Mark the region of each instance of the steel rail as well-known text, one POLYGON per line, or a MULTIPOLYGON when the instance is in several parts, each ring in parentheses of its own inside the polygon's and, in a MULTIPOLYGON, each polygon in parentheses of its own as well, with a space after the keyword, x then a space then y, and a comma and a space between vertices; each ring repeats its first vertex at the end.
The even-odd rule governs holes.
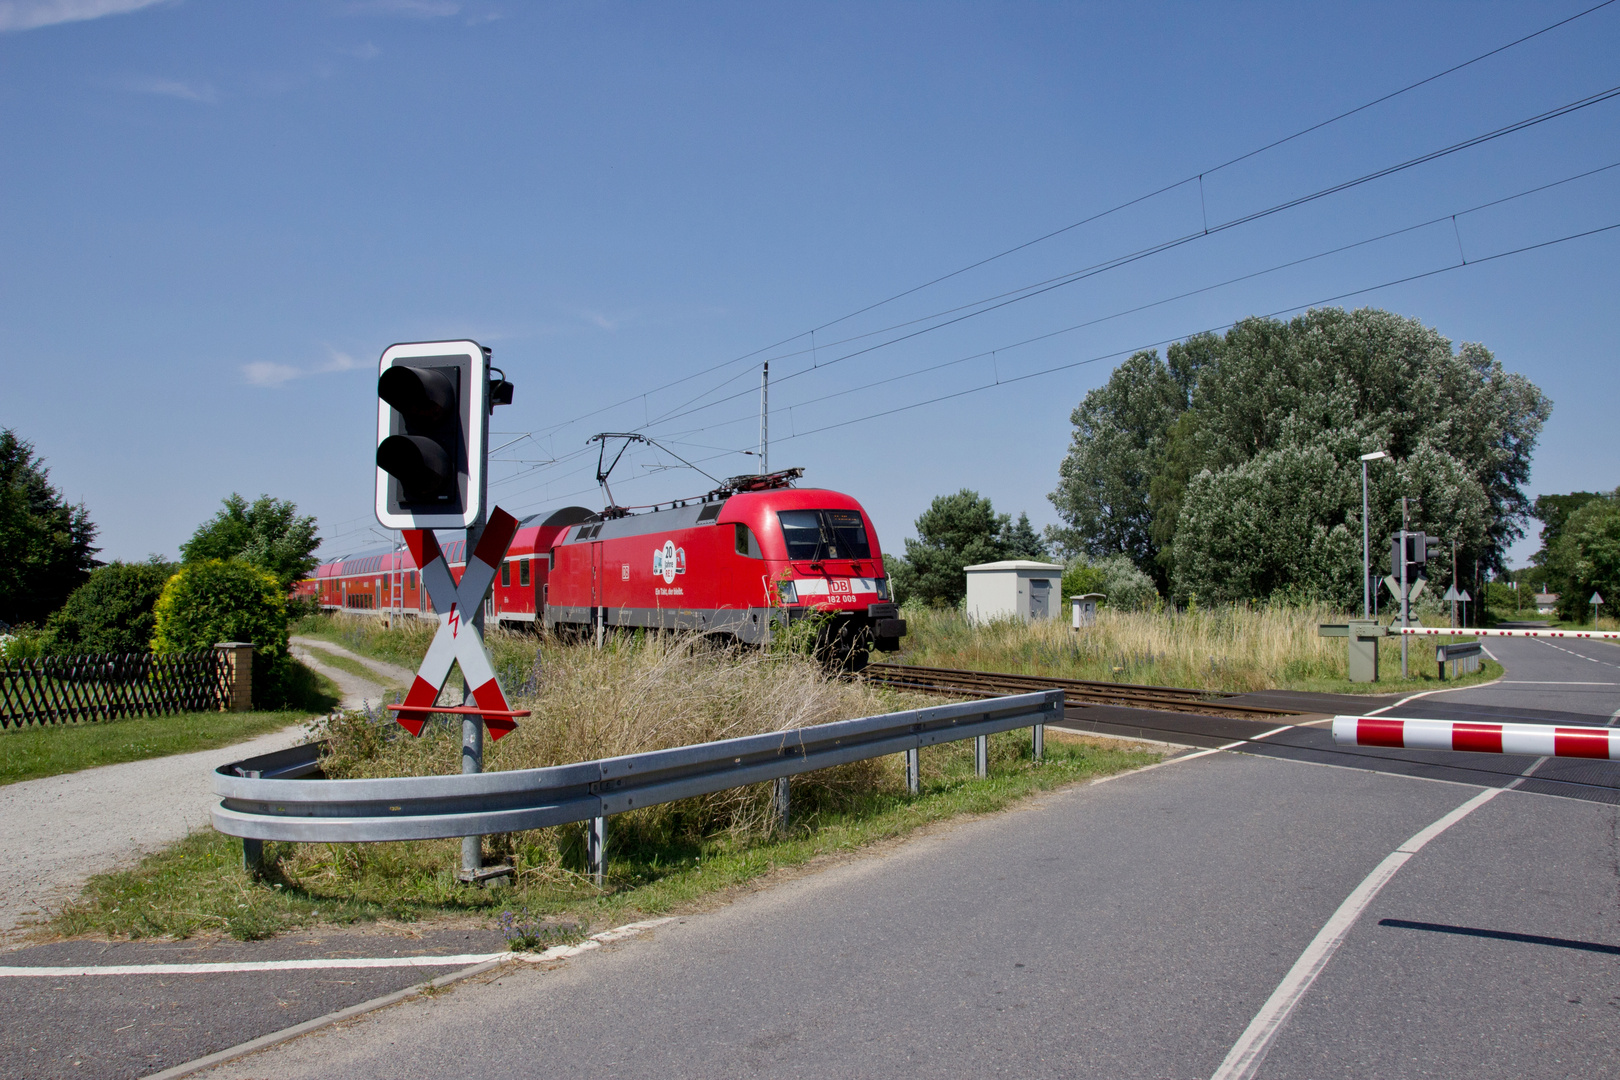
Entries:
POLYGON ((318 779, 323 746, 315 743, 222 766, 215 771, 214 788, 221 801, 211 814, 217 831, 251 841, 362 842, 459 837, 519 831, 603 818, 609 815, 889 754, 912 754, 924 747, 1031 726, 1039 748, 1043 726, 1063 719, 1064 692, 1059 688, 1039 692, 945 705, 650 752, 544 768, 474 774, 378 779, 318 779))
POLYGON ((985 696, 1060 687, 1070 702, 1123 705, 1131 707, 1249 718, 1297 715, 1299 710, 1225 702, 1223 695, 1193 689, 1003 673, 994 673, 881 663, 868 665, 861 674, 867 681, 891 688, 962 696, 973 694, 985 696))

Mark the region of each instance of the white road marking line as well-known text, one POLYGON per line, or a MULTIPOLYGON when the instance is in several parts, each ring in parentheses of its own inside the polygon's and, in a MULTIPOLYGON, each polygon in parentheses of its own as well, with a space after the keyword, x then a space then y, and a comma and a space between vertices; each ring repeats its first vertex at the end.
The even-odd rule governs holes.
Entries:
POLYGON ((628 924, 595 934, 576 944, 554 946, 536 954, 505 952, 479 954, 427 955, 373 958, 323 958, 270 961, 60 966, 0 966, 0 977, 58 977, 108 975, 176 975, 311 970, 460 966, 482 964, 504 959, 538 963, 572 957, 669 922, 670 917, 628 924))
POLYGON ((1502 680, 1501 685, 1547 686, 1554 685, 1601 686, 1620 686, 1620 682, 1604 681, 1577 681, 1555 680, 1502 680))
POLYGON ((59 977, 105 975, 175 975, 306 970, 455 966, 478 964, 505 957, 507 953, 491 953, 379 958, 336 958, 242 962, 172 963, 112 965, 50 966, 0 966, 0 977, 59 977))
POLYGON ((1341 944, 1360 915, 1406 861, 1432 840, 1504 789, 1487 788, 1412 836, 1381 862, 1342 903, 1297 960, 1212 1076, 1212 1080, 1247 1080, 1255 1075, 1283 1025, 1341 944))
MULTIPOLYGON (((498 968, 509 959, 516 959, 520 954, 506 953, 499 959, 461 969, 426 983, 406 988, 257 1038, 147 1076, 144 1080, 176 1080, 327 1027, 376 1011, 419 994, 426 988, 441 989, 460 981, 498 968)), ((601 942, 613 941, 673 921, 673 916, 619 926, 592 936, 587 940, 601 942)), ((578 946, 559 946, 546 950, 540 957, 561 949, 578 949, 578 946)))

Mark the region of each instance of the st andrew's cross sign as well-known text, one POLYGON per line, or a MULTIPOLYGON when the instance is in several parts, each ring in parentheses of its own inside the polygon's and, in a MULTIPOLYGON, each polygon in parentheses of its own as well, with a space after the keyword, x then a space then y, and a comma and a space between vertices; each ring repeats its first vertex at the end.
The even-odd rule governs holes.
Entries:
POLYGON ((431 530, 406 530, 405 538, 438 617, 439 626, 403 704, 390 706, 400 724, 417 736, 433 711, 481 715, 492 738, 498 739, 516 728, 514 717, 530 715, 527 711, 512 712, 498 682, 483 641, 473 617, 486 596, 519 524, 516 519, 497 507, 465 567, 458 585, 431 530), (453 664, 458 663, 477 706, 451 707, 434 705, 453 664))

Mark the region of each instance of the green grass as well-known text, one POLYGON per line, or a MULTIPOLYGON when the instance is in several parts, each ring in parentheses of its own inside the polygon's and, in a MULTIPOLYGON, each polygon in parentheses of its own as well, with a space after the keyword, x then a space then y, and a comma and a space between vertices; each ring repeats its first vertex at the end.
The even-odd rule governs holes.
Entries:
POLYGON ((1285 688, 1290 690, 1363 695, 1407 694, 1481 684, 1502 677, 1504 668, 1487 657, 1480 657, 1479 669, 1471 673, 1461 673, 1454 679, 1449 676, 1444 680, 1438 679, 1434 655, 1434 639, 1414 639, 1409 655, 1409 679, 1400 678, 1399 641, 1386 640, 1380 643, 1379 681, 1371 683, 1351 683, 1346 678, 1303 677, 1290 680, 1285 688))
POLYGON ((849 852, 959 815, 998 811, 1034 793, 1152 763, 1160 755, 1114 743, 1049 735, 1044 763, 1030 761, 1028 732, 1012 732, 992 738, 991 776, 981 781, 972 775, 971 743, 954 744, 925 751, 924 791, 918 796, 876 791, 839 812, 807 814, 777 836, 751 837, 728 834, 684 838, 656 832, 657 839, 638 840, 638 812, 609 819, 608 880, 600 890, 581 874, 582 831, 578 826, 489 839, 490 856, 512 859, 519 870, 512 886, 490 889, 466 887, 456 880, 459 840, 361 845, 266 844, 265 879, 252 881, 241 868, 241 842, 206 829, 128 870, 93 877, 78 902, 62 911, 50 925, 56 933, 183 937, 210 929, 248 940, 320 924, 345 924, 384 918, 407 921, 464 916, 492 918, 508 910, 590 926, 687 908, 714 894, 822 856, 849 852), (566 853, 561 862, 545 857, 545 848, 566 853))
POLYGON ((70 725, 16 729, 0 732, 0 785, 57 775, 97 766, 166 756, 228 745, 295 724, 309 717, 304 712, 260 712, 226 713, 211 711, 70 725))

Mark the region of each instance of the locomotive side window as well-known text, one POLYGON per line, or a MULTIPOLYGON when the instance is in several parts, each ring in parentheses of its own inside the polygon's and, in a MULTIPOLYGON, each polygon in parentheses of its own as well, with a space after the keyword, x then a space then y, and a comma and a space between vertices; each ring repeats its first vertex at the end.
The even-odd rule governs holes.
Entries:
POLYGON ((519 560, 519 583, 521 587, 526 587, 530 585, 530 560, 526 558, 519 560))
POLYGON ((735 523, 735 549, 738 554, 757 559, 763 557, 757 539, 747 525, 740 523, 735 523))
POLYGON ((509 587, 511 583, 511 561, 503 560, 501 564, 500 573, 500 583, 502 587, 509 587))
POLYGON ((866 559, 871 557, 870 545, 861 515, 858 511, 844 510, 779 511, 779 517, 790 559, 816 560, 821 558, 866 559))
POLYGON ((407 573, 408 589, 415 590, 417 586, 416 577, 416 573, 414 570, 407 573))

